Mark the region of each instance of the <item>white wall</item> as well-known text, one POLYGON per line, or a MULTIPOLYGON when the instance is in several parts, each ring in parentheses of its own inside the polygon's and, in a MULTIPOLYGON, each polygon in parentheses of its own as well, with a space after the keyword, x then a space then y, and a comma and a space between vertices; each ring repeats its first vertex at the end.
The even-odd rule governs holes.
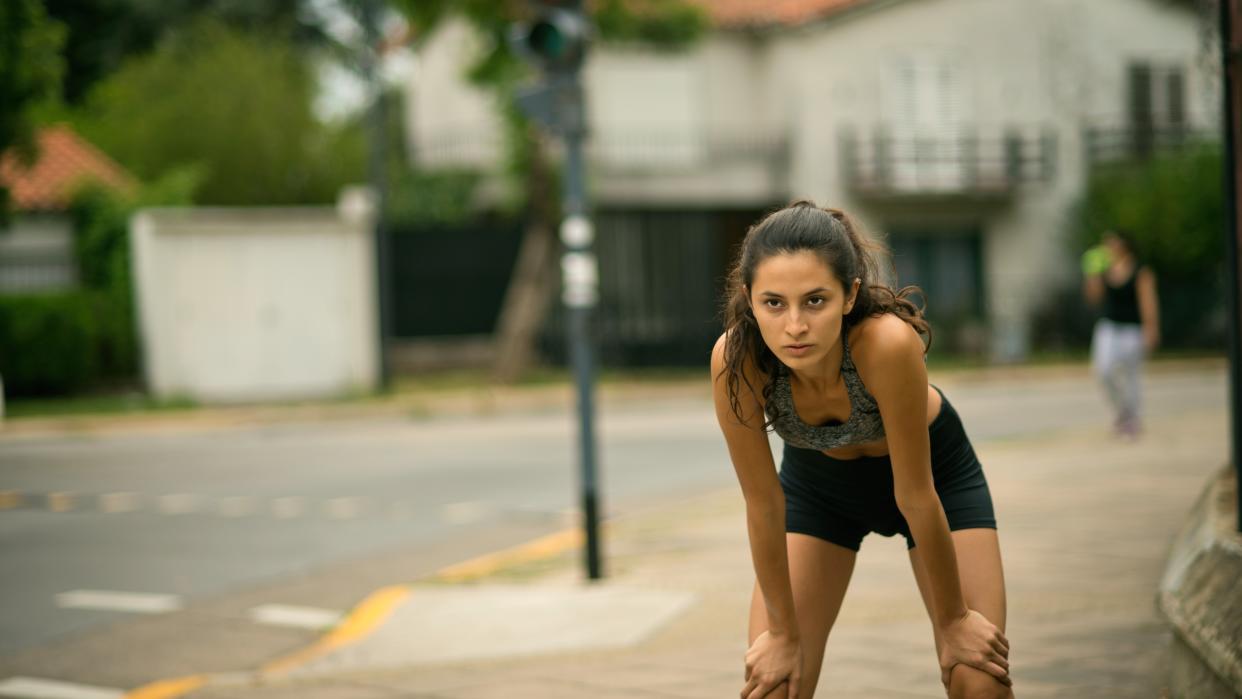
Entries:
POLYGON ((376 288, 369 205, 357 189, 339 207, 278 209, 149 209, 138 212, 131 221, 131 247, 145 374, 149 390, 160 397, 185 397, 205 402, 223 402, 328 397, 375 387, 377 381, 376 288))

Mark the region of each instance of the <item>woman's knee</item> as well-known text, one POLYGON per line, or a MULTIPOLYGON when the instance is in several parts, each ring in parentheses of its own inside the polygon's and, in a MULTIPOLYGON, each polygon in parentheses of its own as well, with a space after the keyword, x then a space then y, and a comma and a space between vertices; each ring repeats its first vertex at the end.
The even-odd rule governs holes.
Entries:
POLYGON ((953 669, 949 687, 949 699, 1010 699, 1013 695, 1011 689, 993 676, 983 671, 964 665, 957 665, 953 669))

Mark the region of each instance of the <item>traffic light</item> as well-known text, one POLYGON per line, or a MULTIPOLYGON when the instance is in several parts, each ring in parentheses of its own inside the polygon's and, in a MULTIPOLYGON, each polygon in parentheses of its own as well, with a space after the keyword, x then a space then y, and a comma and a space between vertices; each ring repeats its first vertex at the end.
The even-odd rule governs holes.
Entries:
POLYGON ((583 11, 574 2, 555 5, 544 3, 536 3, 531 20, 513 24, 510 29, 510 41, 515 51, 536 63, 543 69, 550 72, 573 71, 581 66, 591 40, 591 24, 583 11))

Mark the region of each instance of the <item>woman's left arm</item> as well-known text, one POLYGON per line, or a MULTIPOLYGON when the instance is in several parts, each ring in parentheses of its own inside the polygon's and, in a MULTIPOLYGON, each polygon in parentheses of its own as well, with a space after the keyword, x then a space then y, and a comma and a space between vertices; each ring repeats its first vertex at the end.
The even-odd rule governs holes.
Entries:
POLYGON ((1008 685, 1008 643, 997 627, 977 612, 968 609, 962 592, 955 550, 944 511, 934 487, 927 422, 928 385, 922 340, 911 326, 892 315, 876 319, 860 332, 854 360, 868 389, 877 402, 886 433, 894 479, 894 495, 919 549, 931 587, 930 594, 934 621, 944 642, 941 656, 942 680, 946 679, 953 666, 961 662, 992 674, 1008 685))
POLYGON ((1160 342, 1160 329, 1159 306, 1155 274, 1149 267, 1141 267, 1137 274, 1136 287, 1140 313, 1140 318, 1143 331, 1145 349, 1150 353, 1156 349, 1160 342))

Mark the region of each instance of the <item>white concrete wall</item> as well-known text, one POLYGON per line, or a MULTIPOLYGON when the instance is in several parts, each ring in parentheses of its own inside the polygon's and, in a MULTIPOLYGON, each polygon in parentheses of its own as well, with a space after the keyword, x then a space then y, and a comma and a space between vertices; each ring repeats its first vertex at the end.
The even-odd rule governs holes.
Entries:
POLYGON ((328 397, 373 388, 377 382, 376 288, 369 205, 355 197, 343 198, 341 207, 281 209, 148 209, 136 213, 131 222, 132 262, 147 385, 153 394, 163 397, 186 397, 206 403, 328 397))

